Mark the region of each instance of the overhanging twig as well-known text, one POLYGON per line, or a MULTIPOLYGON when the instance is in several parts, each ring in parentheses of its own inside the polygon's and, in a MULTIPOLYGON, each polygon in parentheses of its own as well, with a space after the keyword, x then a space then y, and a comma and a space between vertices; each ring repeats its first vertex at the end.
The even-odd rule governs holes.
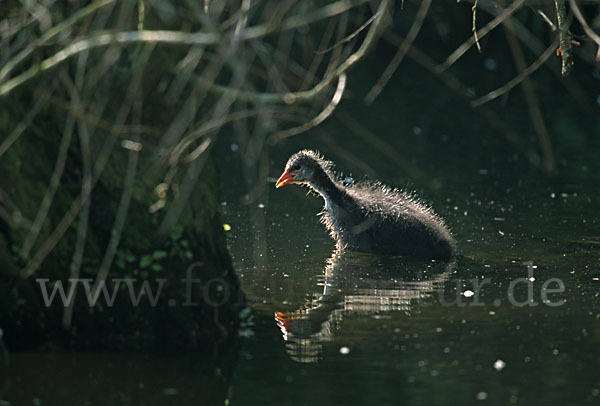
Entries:
POLYGON ((436 67, 436 72, 441 72, 447 69, 451 66, 476 42, 476 38, 480 39, 486 35, 496 27, 503 21, 510 16, 524 4, 526 0, 515 0, 510 6, 505 9, 484 27, 477 31, 476 36, 470 36, 467 40, 448 56, 444 62, 436 67))
POLYGON ((477 107, 494 99, 504 94, 522 82, 522 81, 529 76, 545 63, 548 58, 553 54, 559 41, 554 41, 538 59, 532 64, 521 72, 514 78, 502 86, 471 102, 472 107, 477 107))
POLYGON ((329 104, 315 117, 309 121, 299 126, 295 127, 275 133, 270 137, 270 142, 275 143, 281 139, 300 134, 307 131, 321 123, 331 115, 341 100, 346 84, 346 74, 343 73, 339 76, 337 88, 329 104))
MULTIPOLYGON (((532 122, 537 135, 543 160, 543 167, 546 172, 551 173, 555 171, 555 161, 549 134, 534 88, 526 75, 521 84, 521 86, 532 122)), ((508 20, 503 23, 503 26, 509 47, 513 56, 517 68, 520 74, 526 69, 526 64, 522 49, 520 44, 512 30, 512 23, 508 20)))
POLYGON ((572 12, 575 16, 583 28, 584 32, 597 44, 598 48, 596 55, 596 61, 600 63, 600 36, 593 31, 583 16, 575 0, 569 0, 572 12))
POLYGON ((404 58, 408 50, 412 45, 420 30, 431 4, 431 0, 423 0, 413 22, 405 39, 398 49, 392 60, 388 65, 385 70, 376 83, 367 94, 365 98, 366 103, 369 104, 373 102, 391 78, 398 67, 404 58))
POLYGON ((568 75, 571 71, 574 64, 571 50, 572 46, 571 44, 572 36, 569 31, 569 27, 564 0, 555 0, 554 2, 556 7, 560 44, 559 50, 562 60, 562 67, 561 74, 564 76, 568 75))

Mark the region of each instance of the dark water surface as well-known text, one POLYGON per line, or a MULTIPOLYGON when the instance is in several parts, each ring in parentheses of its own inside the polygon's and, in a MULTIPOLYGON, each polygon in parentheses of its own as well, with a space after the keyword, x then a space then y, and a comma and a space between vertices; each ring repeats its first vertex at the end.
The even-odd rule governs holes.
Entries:
MULTIPOLYGON (((229 244, 250 305, 254 309, 252 335, 245 341, 233 379, 231 405, 333 405, 397 404, 418 405, 484 404, 559 405, 600 404, 600 188, 586 161, 571 156, 567 170, 555 178, 525 169, 527 165, 511 163, 511 158, 462 160, 450 173, 441 153, 432 165, 443 187, 436 191, 422 189, 424 197, 448 221, 459 243, 460 255, 452 264, 438 264, 356 254, 332 255, 334 244, 316 216, 322 202, 296 185, 277 190, 270 184, 266 194, 248 206, 227 202, 225 219, 231 227, 229 244)), ((365 151, 364 156, 386 183, 402 182, 404 177, 384 159, 371 159, 365 151)), ((310 136, 299 147, 320 146, 310 136)), ((282 169, 288 152, 282 152, 279 163, 282 169)))

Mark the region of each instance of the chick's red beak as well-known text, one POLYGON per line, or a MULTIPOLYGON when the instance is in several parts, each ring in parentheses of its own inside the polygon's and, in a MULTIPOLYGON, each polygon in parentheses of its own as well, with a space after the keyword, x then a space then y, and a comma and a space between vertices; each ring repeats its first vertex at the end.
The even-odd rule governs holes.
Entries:
POLYGON ((292 173, 288 171, 284 171, 284 172, 277 181, 275 186, 278 188, 283 186, 293 181, 294 177, 292 173))

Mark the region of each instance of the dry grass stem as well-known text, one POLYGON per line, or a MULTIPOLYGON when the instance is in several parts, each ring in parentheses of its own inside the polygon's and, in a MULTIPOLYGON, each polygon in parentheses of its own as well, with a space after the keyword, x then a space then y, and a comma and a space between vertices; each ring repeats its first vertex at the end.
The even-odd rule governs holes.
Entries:
POLYGON ((495 99, 509 91, 513 88, 518 85, 547 61, 553 54, 558 44, 558 40, 555 40, 537 60, 504 85, 471 102, 473 107, 477 107, 490 101, 495 99))
MULTIPOLYGON (((543 169, 548 173, 555 172, 556 166, 549 133, 544 119, 540 105, 533 86, 526 75, 521 84, 525 99, 532 122, 537 135, 542 155, 542 163, 543 169)), ((523 73, 527 67, 521 46, 511 28, 509 21, 505 21, 503 25, 504 31, 519 74, 523 73)))
POLYGON ((393 75, 404 58, 408 50, 412 45, 420 30, 431 5, 431 0, 423 0, 419 9, 416 14, 414 21, 410 28, 408 33, 405 39, 398 49, 392 60, 388 65, 376 83, 367 94, 365 100, 367 104, 371 104, 381 92, 393 75))
POLYGON ((491 21, 482 28, 476 32, 476 36, 470 37, 454 51, 450 54, 444 62, 436 67, 437 72, 441 72, 446 70, 454 64, 476 42, 476 38, 481 39, 506 19, 510 17, 515 12, 524 4, 526 0, 515 0, 512 4, 500 13, 491 21))

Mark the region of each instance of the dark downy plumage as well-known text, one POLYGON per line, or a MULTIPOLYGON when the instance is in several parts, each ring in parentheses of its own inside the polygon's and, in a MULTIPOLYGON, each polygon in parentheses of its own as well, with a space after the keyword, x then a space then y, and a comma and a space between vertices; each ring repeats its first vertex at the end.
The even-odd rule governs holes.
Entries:
POLYGON ((303 150, 291 156, 288 161, 284 172, 276 183, 277 188, 289 183, 306 185, 324 198, 325 206, 320 214, 322 223, 327 227, 337 244, 337 248, 377 254, 396 255, 426 259, 451 259, 455 253, 455 243, 446 225, 431 209, 412 194, 385 186, 379 183, 353 183, 347 186, 337 179, 332 169, 334 165, 313 151, 303 150))

